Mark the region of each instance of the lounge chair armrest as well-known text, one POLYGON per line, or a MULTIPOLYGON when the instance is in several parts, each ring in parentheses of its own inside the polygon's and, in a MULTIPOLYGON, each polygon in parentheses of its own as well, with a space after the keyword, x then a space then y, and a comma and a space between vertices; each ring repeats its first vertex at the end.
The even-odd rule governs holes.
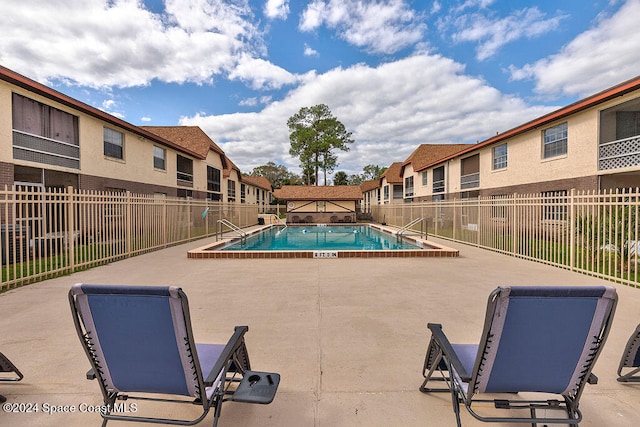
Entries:
POLYGON ((444 356, 453 367, 462 381, 467 382, 471 382, 471 375, 467 372, 448 339, 442 330, 442 325, 438 324, 428 323, 428 327, 431 331, 434 339, 442 351, 444 356))
POLYGON ((214 383, 227 362, 231 359, 233 355, 244 342, 244 335, 248 330, 248 326, 236 326, 234 332, 219 357, 211 371, 207 375, 205 381, 205 385, 210 385, 214 383))

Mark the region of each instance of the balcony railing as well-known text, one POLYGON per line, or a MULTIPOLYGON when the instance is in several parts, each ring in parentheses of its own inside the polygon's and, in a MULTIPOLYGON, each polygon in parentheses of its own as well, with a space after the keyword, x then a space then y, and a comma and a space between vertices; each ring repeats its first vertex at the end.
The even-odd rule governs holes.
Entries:
POLYGON ((80 165, 79 157, 80 155, 80 148, 76 145, 15 130, 13 130, 13 157, 17 160, 22 160, 76 169, 79 169, 80 165))
POLYGON ((599 149, 599 170, 608 170, 615 169, 638 166, 640 165, 640 134, 632 137, 628 138, 600 144, 599 149))
POLYGON ((470 174, 464 175, 461 176, 461 189, 463 189, 476 188, 480 186, 480 176, 479 172, 478 172, 470 174))

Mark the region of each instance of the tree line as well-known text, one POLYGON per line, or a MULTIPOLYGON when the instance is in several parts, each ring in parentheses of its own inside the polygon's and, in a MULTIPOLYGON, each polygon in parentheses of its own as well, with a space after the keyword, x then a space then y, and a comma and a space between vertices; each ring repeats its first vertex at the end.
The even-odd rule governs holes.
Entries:
MULTIPOLYGON (((310 184, 307 180, 307 175, 303 172, 302 176, 290 172, 286 166, 271 161, 266 164, 256 167, 250 173, 251 176, 261 176, 268 179, 274 188, 280 188, 284 185, 314 185, 313 176, 310 184)), ((384 172, 388 168, 370 164, 365 166, 361 174, 353 174, 349 175, 343 171, 336 172, 333 178, 333 185, 360 185, 363 181, 378 179, 384 172)))

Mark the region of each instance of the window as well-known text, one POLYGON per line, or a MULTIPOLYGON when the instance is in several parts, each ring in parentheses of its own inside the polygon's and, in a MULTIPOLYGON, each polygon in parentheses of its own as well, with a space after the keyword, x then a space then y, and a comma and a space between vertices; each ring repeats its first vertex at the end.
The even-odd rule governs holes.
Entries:
POLYGON ((509 199, 507 195, 491 195, 492 205, 492 218, 497 219, 503 219, 507 217, 507 211, 509 204, 509 199))
POLYGON ((188 183, 189 184, 193 184, 193 163, 192 159, 187 158, 177 154, 177 179, 178 183, 183 185, 188 183))
POLYGON ((403 199, 403 186, 401 185, 393 185, 393 199, 403 199))
POLYGON ((405 197, 412 197, 414 194, 414 178, 415 177, 411 176, 405 178, 404 186, 405 188, 405 197))
POLYGON ((12 101, 13 104, 12 109, 13 129, 34 135, 43 137, 75 145, 79 145, 78 122, 78 117, 70 114, 58 109, 14 93, 12 101))
POLYGON ((193 198, 193 190, 185 189, 178 189, 177 192, 177 196, 181 198, 193 198))
POLYGON ((437 193, 444 192, 445 188, 445 179, 444 166, 433 169, 433 193, 437 193))
POLYGON ((567 149, 568 127, 566 122, 557 126, 544 130, 544 139, 543 158, 549 158, 567 154, 567 149))
POLYGON ((228 195, 227 193, 228 198, 228 202, 235 202, 236 191, 235 186, 235 181, 231 180, 228 180, 228 195))
POLYGON ((240 187, 240 197, 241 203, 246 203, 246 186, 245 184, 241 184, 240 187))
POLYGON ((12 116, 13 156, 15 160, 22 160, 63 167, 79 169, 79 158, 80 154, 79 145, 78 117, 55 108, 17 94, 12 93, 12 116))
POLYGON ((104 147, 104 156, 110 157, 118 159, 123 159, 123 148, 124 136, 122 133, 106 127, 105 126, 103 131, 104 147))
POLYGON ((567 217, 567 190, 557 191, 543 192, 542 196, 543 219, 547 220, 565 220, 567 217))
POLYGON ((428 171, 424 171, 421 173, 422 179, 422 185, 425 186, 428 184, 428 171))
POLYGON ((207 166, 207 191, 212 192, 221 192, 221 181, 220 179, 221 175, 220 170, 210 166, 207 166))
POLYGON ((153 161, 154 167, 155 169, 166 170, 166 150, 160 147, 154 146, 154 156, 153 161))
POLYGON ((480 186, 479 161, 479 154, 462 159, 461 162, 461 189, 476 188, 480 186))
POLYGON ((492 151, 493 161, 493 170, 503 169, 507 167, 507 143, 494 147, 492 151))
POLYGON ((390 195, 389 185, 385 185, 387 186, 384 186, 384 200, 387 201, 389 200, 389 193, 390 195))

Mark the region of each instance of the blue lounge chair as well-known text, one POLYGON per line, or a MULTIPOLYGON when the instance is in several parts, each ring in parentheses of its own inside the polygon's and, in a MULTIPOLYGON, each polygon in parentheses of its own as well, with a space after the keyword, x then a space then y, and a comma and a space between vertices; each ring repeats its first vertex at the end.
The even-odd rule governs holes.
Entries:
POLYGON ((252 403, 270 403, 273 399, 281 377, 277 373, 252 372, 244 337, 249 327, 237 326, 227 344, 195 344, 192 332, 187 297, 181 289, 176 287, 136 286, 122 286, 75 284, 69 292, 69 300, 77 332, 92 367, 87 374, 88 379, 98 378, 107 411, 101 412, 104 427, 109 420, 119 420, 186 425, 193 425, 204 419, 210 409, 214 410, 214 426, 218 423, 222 402, 230 400, 252 403), (141 416, 142 408, 138 405, 136 413, 126 413, 118 400, 136 399, 195 404, 202 407, 202 414, 194 419, 168 419, 141 416), (166 395, 177 396, 168 400, 166 395))
POLYGON ((618 370, 618 381, 623 382, 640 382, 640 375, 637 375, 640 370, 640 324, 639 324, 629 339, 623 353, 618 370), (624 375, 622 371, 626 371, 624 375))
MULTIPOLYGON (((19 370, 4 354, 0 353, 0 381, 9 381, 13 382, 22 380, 23 374, 19 370)), ((5 402, 6 398, 0 394, 0 403, 5 402)))
POLYGON ((419 389, 426 393, 444 391, 450 392, 458 426, 460 426, 460 403, 463 403, 473 417, 484 422, 557 423, 576 425, 583 419, 578 406, 580 397, 587 382, 592 384, 598 382, 592 370, 608 335, 617 300, 615 289, 611 287, 586 287, 499 287, 490 294, 487 307, 483 332, 479 344, 451 344, 438 324, 427 324, 432 333, 423 367, 424 381, 419 389), (545 393, 555 395, 541 400, 526 400, 519 392, 545 393), (496 410, 486 408, 489 403, 497 409, 508 409, 504 416, 495 416, 496 410), (550 416, 557 410, 563 410, 568 418, 550 416), (482 396, 488 393, 507 393, 499 396, 482 396), (439 388, 431 388, 437 381, 441 381, 439 388), (537 416, 541 410, 547 410, 542 417, 537 416))

